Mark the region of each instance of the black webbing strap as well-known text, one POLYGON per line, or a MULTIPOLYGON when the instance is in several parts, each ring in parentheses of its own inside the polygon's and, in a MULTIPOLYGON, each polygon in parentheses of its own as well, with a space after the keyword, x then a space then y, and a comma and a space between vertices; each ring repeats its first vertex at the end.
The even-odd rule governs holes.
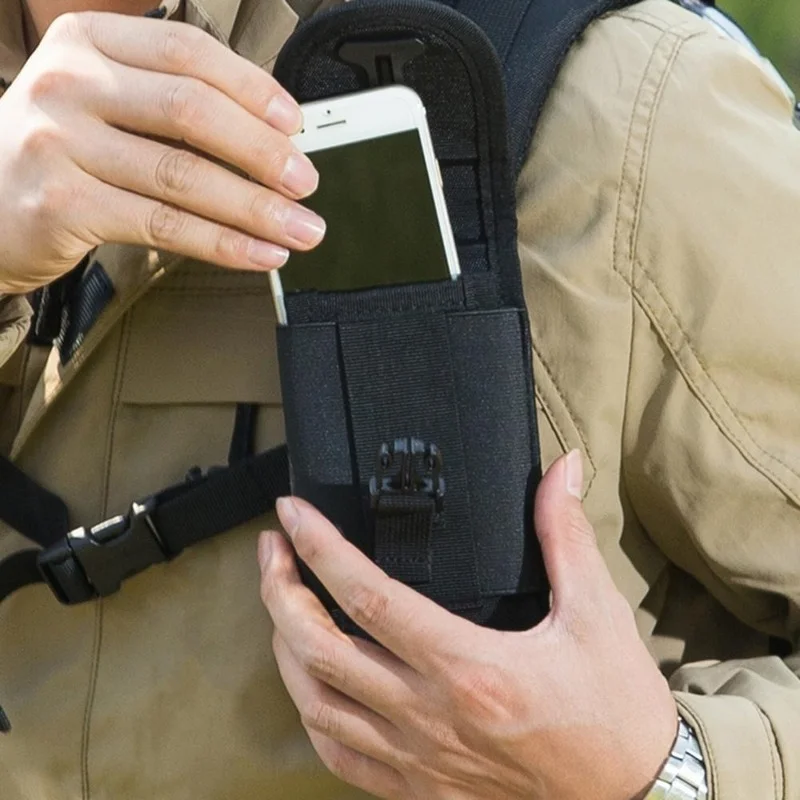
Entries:
MULTIPOLYGON (((89 529, 79 528, 39 555, 38 562, 42 577, 63 604, 75 604, 117 592, 123 581, 157 563, 174 558, 186 548, 243 524, 274 509, 277 498, 290 492, 287 449, 280 447, 225 468, 212 468, 206 475, 193 470, 185 481, 133 504, 128 514, 107 520, 89 529)), ((0 585, 0 600, 4 594, 0 585)))
MULTIPOLYGON (((452 367, 448 323, 445 315, 420 315, 415 317, 405 316, 339 324, 339 337, 356 459, 363 484, 371 476, 379 446, 394 439, 411 435, 436 446, 446 459, 448 532, 446 536, 431 535, 430 520, 424 515, 415 516, 423 528, 414 535, 409 531, 411 521, 397 522, 376 531, 376 543, 384 554, 402 552, 408 557, 412 540, 418 547, 416 556, 432 565, 432 580, 426 592, 433 600, 443 596, 452 602, 478 602, 481 596, 476 547, 472 534, 468 474, 463 441, 465 434, 453 409, 458 407, 458 393, 452 367), (396 429, 396 420, 403 420, 403 430, 396 429)), ((401 564, 387 564, 387 572, 395 578, 401 564)))
POLYGON ((469 17, 481 27, 493 43, 504 66, 509 114, 510 153, 515 174, 522 169, 543 108, 569 50, 591 22, 608 12, 635 4, 636 0, 441 0, 469 17))
POLYGON ((229 448, 228 463, 233 464, 251 458, 255 451, 255 427, 258 414, 258 405, 253 403, 239 403, 236 407, 234 425, 229 448))
POLYGON ((41 545, 43 549, 22 551, 0 562, 0 601, 18 589, 33 583, 46 582, 64 604, 74 604, 114 593, 124 579, 156 563, 175 557, 185 548, 235 527, 272 510, 278 497, 289 493, 288 460, 286 448, 280 447, 225 468, 211 469, 207 475, 193 470, 186 481, 133 504, 129 513, 105 521, 89 529, 81 528, 68 534, 66 510, 61 501, 43 490, 7 461, 3 462, 6 478, 0 478, 4 487, 8 474, 27 488, 30 505, 0 504, 0 519, 41 545), (59 513, 44 514, 36 499, 47 499, 59 513), (30 511, 29 519, 8 512, 30 511), (28 524, 31 518, 37 525, 28 524))
MULTIPOLYGON (((0 602, 16 590, 44 581, 63 604, 76 604, 116 592, 125 579, 155 564, 177 556, 184 548, 224 532, 272 510, 278 498, 290 492, 287 449, 283 446, 237 463, 229 467, 213 469, 203 476, 198 469, 191 472, 186 481, 133 504, 128 514, 107 520, 89 529, 82 528, 68 533, 67 511, 62 501, 36 484, 9 461, 0 458, 0 518, 43 547, 18 552, 0 562, 0 602)), ((8 733, 11 728, 7 715, 0 706, 0 733, 8 733)))
POLYGON ((50 546, 69 530, 69 524, 67 508, 61 499, 41 486, 26 475, 15 464, 0 455, 0 518, 12 528, 41 547, 50 546))
POLYGON ((376 564, 394 578, 409 585, 417 585, 429 583, 432 577, 431 560, 431 546, 436 516, 436 504, 433 498, 428 497, 401 495, 380 496, 375 509, 375 548, 373 557, 376 564))

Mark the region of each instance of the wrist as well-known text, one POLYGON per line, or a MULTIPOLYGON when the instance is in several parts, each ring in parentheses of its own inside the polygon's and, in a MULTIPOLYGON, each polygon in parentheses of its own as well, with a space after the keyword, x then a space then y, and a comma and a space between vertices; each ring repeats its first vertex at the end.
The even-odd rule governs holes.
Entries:
POLYGON ((704 758, 697 738, 692 728, 683 718, 679 716, 679 730, 669 756, 655 783, 644 795, 643 800, 708 800, 709 796, 704 758))

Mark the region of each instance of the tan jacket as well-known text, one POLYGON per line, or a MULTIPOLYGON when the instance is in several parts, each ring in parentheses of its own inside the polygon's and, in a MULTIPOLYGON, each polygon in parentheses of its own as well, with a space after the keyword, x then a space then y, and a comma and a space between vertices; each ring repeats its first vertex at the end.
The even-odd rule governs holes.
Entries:
MULTIPOLYGON (((519 184, 520 251, 534 337, 538 408, 545 462, 576 446, 586 454, 585 502, 617 584, 635 610, 641 634, 672 683, 681 707, 702 736, 714 800, 798 800, 800 796, 800 471, 800 133, 792 125, 792 100, 753 56, 666 0, 647 1, 596 23, 568 60, 519 184), (784 661, 769 655, 769 636, 790 641, 796 655, 784 661)), ((353 799, 364 796, 333 779, 317 761, 281 684, 270 649, 270 621, 259 600, 255 542, 264 518, 198 547, 129 581, 118 595, 83 607, 61 608, 42 586, 23 590, 0 606, 0 695, 17 727, 0 744, 1 800, 353 799)), ((107 245, 96 254, 116 284, 116 295, 67 367, 41 348, 20 347, 2 370, 2 436, 19 465, 68 501, 75 524, 90 524, 126 509, 131 500, 182 478, 188 466, 225 462, 236 402, 260 402, 258 445, 264 449, 282 442, 283 424, 274 346, 274 318, 266 277, 225 271, 166 255, 107 245)), ((187 17, 268 69, 297 18, 285 0, 188 0, 187 17)), ((11 78, 22 62, 16 0, 0 0, 0 77, 11 78)), ((8 357, 25 325, 25 306, 6 298, 1 316, 10 322, 0 344, 8 357)), ((0 534, 0 556, 19 548, 22 540, 9 530, 0 534)))

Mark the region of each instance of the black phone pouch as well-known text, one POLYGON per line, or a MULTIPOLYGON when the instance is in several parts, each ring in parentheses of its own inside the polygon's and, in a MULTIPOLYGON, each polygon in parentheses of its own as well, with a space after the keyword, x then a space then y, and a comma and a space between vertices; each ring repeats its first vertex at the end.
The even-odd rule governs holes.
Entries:
MULTIPOLYGON (((300 292, 285 295, 289 323, 277 332, 293 492, 316 506, 359 548, 389 574, 462 617, 496 629, 519 630, 533 626, 547 612, 549 589, 533 528, 532 497, 540 476, 529 331, 518 260, 514 184, 508 154, 505 92, 501 66, 491 43, 474 23, 447 6, 426 0, 355 0, 304 23, 286 44, 275 66, 274 76, 302 103, 395 82, 412 87, 425 104, 463 272, 459 280, 386 287, 354 292, 300 292)), ((301 564, 302 574, 344 630, 356 630, 314 576, 301 564)))

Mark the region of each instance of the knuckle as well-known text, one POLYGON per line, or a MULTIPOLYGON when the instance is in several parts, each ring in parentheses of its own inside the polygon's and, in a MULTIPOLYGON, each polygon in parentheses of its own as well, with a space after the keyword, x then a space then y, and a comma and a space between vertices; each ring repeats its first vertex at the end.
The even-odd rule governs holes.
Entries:
POLYGON ((146 235, 149 242, 156 247, 166 247, 171 245, 179 239, 186 225, 186 216, 176 208, 165 203, 161 203, 156 205, 147 217, 145 224, 146 228, 146 235))
POLYGON ((354 770, 354 755, 349 752, 342 747, 334 747, 324 753, 321 757, 321 759, 330 772, 336 777, 346 782, 354 770))
POLYGON ((346 611, 357 625, 364 628, 383 628, 389 616, 390 606, 390 601, 384 594, 365 587, 355 587, 349 592, 346 611))
POLYGON ((261 189, 255 188, 252 193, 247 203, 246 214, 247 218, 253 227, 260 229, 265 227, 269 229, 282 227, 286 214, 285 206, 273 195, 261 189))
POLYGON ((70 206, 73 201, 74 192, 67 184, 55 179, 50 179, 42 184, 35 193, 28 199, 28 213, 42 225, 50 226, 56 223, 70 206))
POLYGON ((64 146, 63 135, 56 127, 36 127, 27 133, 22 142, 22 154, 25 159, 40 160, 58 153, 64 146))
POLYGON ((277 136, 272 134, 263 134, 254 144, 251 150, 255 163, 259 164, 261 172, 271 181, 278 182, 284 171, 291 153, 291 148, 287 139, 285 145, 279 141, 277 136))
POLYGON ((233 229, 222 227, 219 231, 212 246, 212 250, 209 259, 219 264, 242 263, 247 260, 248 239, 245 235, 233 229))
POLYGON ((36 75, 28 85, 28 93, 31 100, 35 103, 40 104, 45 101, 60 100, 71 94, 79 80, 77 75, 65 67, 52 66, 36 75))
POLYGON ((194 50, 189 40, 193 31, 184 31, 176 27, 169 26, 165 31, 159 45, 160 60, 168 70, 183 73, 193 58, 194 50))
POLYGON ((340 717, 336 710, 322 700, 313 700, 300 712, 302 725, 308 730, 312 730, 326 735, 332 738, 336 738, 340 728, 340 717))
POLYGON ((328 644, 318 644, 310 650, 305 660, 305 665, 308 672, 311 676, 326 683, 334 681, 338 682, 338 678, 342 675, 341 665, 337 653, 336 649, 328 644))
POLYGON ((300 559, 310 567, 320 563, 324 556, 324 549, 314 535, 308 535, 308 531, 300 530, 294 535, 293 544, 296 552, 300 559))
POLYGON ((182 195, 190 194, 197 184, 199 168, 199 160, 189 152, 177 149, 170 149, 161 156, 156 164, 155 175, 155 183, 159 191, 165 196, 182 195))
POLYGON ((189 80, 182 80, 169 86, 163 94, 162 103, 162 113, 176 125, 182 131, 191 132, 202 126, 202 122, 204 114, 204 93, 202 87, 193 81, 189 80))

